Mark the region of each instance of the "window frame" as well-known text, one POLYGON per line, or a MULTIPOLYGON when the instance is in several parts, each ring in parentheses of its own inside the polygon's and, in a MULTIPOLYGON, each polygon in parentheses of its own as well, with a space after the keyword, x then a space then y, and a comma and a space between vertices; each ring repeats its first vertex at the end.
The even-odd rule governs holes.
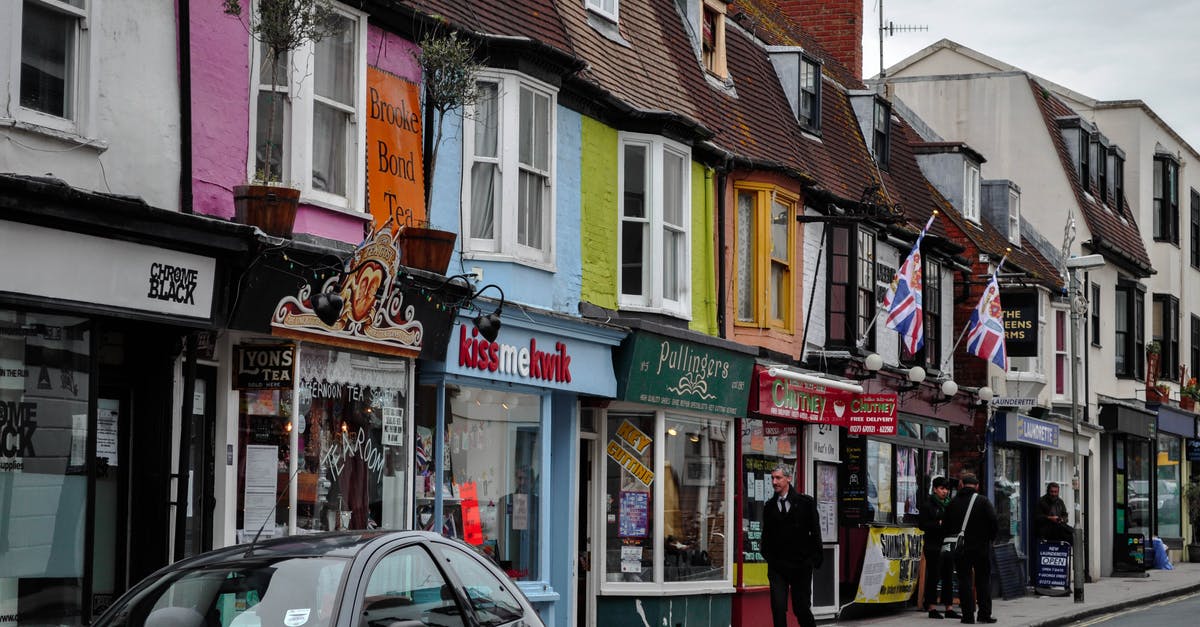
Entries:
POLYGON ((1124 171, 1125 159, 1118 154, 1114 154, 1114 161, 1112 174, 1114 191, 1113 195, 1114 204, 1120 214, 1123 211, 1124 203, 1124 171))
POLYGON ((663 313, 691 321, 692 221, 691 177, 692 157, 690 147, 657 135, 621 132, 618 135, 617 173, 618 209, 616 217, 617 239, 617 292, 619 308, 626 310, 663 313), (643 259, 642 295, 625 294, 623 290, 622 258, 625 214, 625 148, 629 145, 637 145, 646 148, 647 160, 645 178, 646 189, 655 192, 648 194, 645 203, 646 222, 651 230, 650 249, 643 259), (670 300, 665 297, 661 277, 664 242, 663 233, 666 228, 663 196, 666 190, 662 184, 665 155, 670 152, 681 159, 683 167, 679 190, 683 222, 677 232, 683 233, 683 248, 679 261, 679 300, 670 300))
MULTIPOLYGON (((9 23, 11 41, 10 62, 6 67, 0 67, 0 84, 6 85, 9 91, 7 98, 12 119, 54 131, 82 137, 91 129, 96 100, 95 69, 91 31, 87 26, 99 0, 84 0, 84 7, 75 7, 62 0, 27 0, 49 11, 70 16, 75 19, 70 56, 71 68, 70 79, 63 82, 68 94, 64 100, 64 116, 59 116, 21 105, 21 77, 23 50, 22 36, 25 0, 17 0, 0 9, 0 23, 9 23)), ((0 119, 5 119, 7 115, 0 115, 0 119)))
POLYGON ((471 237, 472 166, 475 160, 474 107, 467 107, 462 116, 462 196, 464 205, 461 217, 466 246, 462 254, 464 259, 507 261, 553 272, 556 268, 557 128, 557 88, 524 74, 487 67, 477 72, 476 83, 493 83, 497 85, 497 157, 485 159, 487 163, 496 163, 500 184, 494 192, 493 238, 471 237), (520 137, 519 108, 523 88, 548 99, 547 148, 547 171, 543 173, 549 185, 542 220, 544 250, 519 243, 517 234, 520 172, 524 167, 520 162, 519 147, 520 137))
POLYGON ((654 424, 653 457, 655 480, 650 488, 652 503, 650 534, 655 540, 653 548, 653 582, 607 582, 606 561, 608 542, 605 519, 608 477, 606 467, 608 456, 603 454, 594 456, 592 473, 598 480, 593 496, 593 514, 597 540, 593 554, 599 557, 595 560, 599 593, 617 596, 636 596, 652 592, 665 594, 684 593, 734 593, 734 565, 740 561, 735 555, 736 542, 732 540, 741 528, 733 526, 735 518, 740 519, 735 498, 735 464, 739 458, 737 442, 741 440, 735 429, 735 421, 730 417, 661 409, 639 404, 615 402, 596 416, 599 446, 603 447, 613 436, 608 427, 610 413, 653 415, 654 424), (726 579, 689 582, 665 581, 665 493, 664 482, 660 478, 665 477, 667 422, 672 417, 725 423, 725 497, 726 508, 724 532, 727 544, 724 566, 726 579))
POLYGON ((1153 158, 1152 179, 1152 233, 1154 241, 1179 245, 1179 162, 1169 155, 1159 154, 1153 158))
POLYGON ((1068 352, 1070 322, 1067 318, 1067 311, 1057 308, 1054 310, 1055 324, 1054 353, 1055 365, 1054 395, 1061 398, 1069 392, 1068 386, 1071 384, 1069 371, 1070 367, 1068 352))
POLYGON ((1099 310, 1101 305, 1101 286, 1097 283, 1091 281, 1090 286, 1091 303, 1089 302, 1090 327, 1091 335, 1090 342, 1092 346, 1101 347, 1101 319, 1099 310))
POLYGON ((981 217, 981 175, 979 165, 969 160, 964 160, 963 179, 963 217, 979 225, 981 217))
MULTIPOLYGON (((875 274, 878 268, 878 246, 875 233, 858 225, 840 225, 831 223, 826 225, 832 237, 837 237, 837 231, 846 231, 847 249, 844 255, 837 253, 835 244, 831 241, 826 247, 825 301, 826 343, 831 348, 854 348, 861 332, 860 327, 864 318, 859 306, 860 299, 869 289, 873 315, 865 318, 867 325, 879 312, 875 274), (846 308, 844 312, 846 323, 844 331, 848 334, 845 338, 831 338, 829 321, 831 317, 835 284, 846 290, 845 298, 846 308), (846 256, 846 283, 834 282, 835 257, 846 256), (872 263, 871 274, 872 280, 868 286, 860 285, 859 279, 865 275, 859 265, 860 260, 868 258, 872 263), (864 256, 861 246, 869 241, 871 245, 870 253, 864 256)), ((864 348, 874 349, 876 333, 871 331, 864 339, 864 348)))
POLYGON ((611 12, 604 8, 605 0, 585 0, 585 8, 589 11, 614 22, 619 22, 619 18, 620 0, 612 0, 613 8, 611 12))
POLYGON ((1021 241, 1020 226, 1021 218, 1020 195, 1017 191, 1010 187, 1008 191, 1008 198, 1009 202, 1008 211, 1008 238, 1011 243, 1016 246, 1020 246, 1021 241))
MULTIPOLYGON (((789 332, 793 331, 795 316, 795 279, 797 227, 795 217, 800 204, 798 195, 772 185, 752 182, 739 182, 734 184, 734 201, 736 209, 741 193, 754 193, 754 207, 752 211, 751 263, 752 269, 751 294, 753 314, 749 319, 743 319, 740 312, 741 296, 741 276, 737 275, 734 282, 734 316, 735 326, 749 328, 771 328, 789 332), (787 259, 781 261, 773 255, 771 220, 776 200, 788 206, 786 222, 788 232, 787 259), (786 266, 783 293, 779 296, 784 306, 784 315, 782 319, 775 318, 770 308, 771 283, 771 271, 776 262, 786 266)), ((735 219, 734 258, 734 272, 739 273, 738 262, 742 253, 737 235, 739 227, 735 219)))
POLYGON ((1200 317, 1194 314, 1190 314, 1190 333, 1189 337, 1191 377, 1200 377, 1200 346, 1200 317))
POLYGON ((887 170, 890 162, 891 114, 891 104, 879 97, 874 98, 872 128, 872 151, 879 169, 887 170))
POLYGON ((1079 138, 1079 177, 1080 183, 1085 193, 1090 193, 1091 177, 1093 165, 1092 140, 1092 134, 1083 129, 1080 129, 1079 138))
POLYGON ((813 134, 820 134, 821 130, 822 66, 820 61, 801 52, 798 60, 797 101, 797 119, 802 129, 813 134), (805 99, 806 94, 811 96, 813 102, 812 109, 806 118, 804 110, 805 99), (805 83, 806 69, 811 70, 813 89, 807 91, 805 83))
POLYGON ((1189 253, 1190 265, 1194 268, 1200 270, 1200 193, 1194 188, 1189 189, 1190 209, 1189 207, 1190 221, 1189 231, 1190 237, 1190 255, 1189 253))
POLYGON ((868 487, 872 478, 867 453, 869 443, 884 444, 891 446, 890 463, 890 473, 893 510, 888 518, 882 521, 874 520, 874 524, 913 524, 915 520, 904 521, 904 515, 896 512, 894 506, 898 492, 897 459, 900 447, 917 449, 917 466, 918 496, 928 494, 930 483, 933 477, 928 465, 929 453, 940 453, 946 455, 945 462, 949 462, 950 445, 947 427, 952 425, 922 416, 901 412, 897 416, 897 435, 889 436, 870 435, 861 437, 868 487), (920 427, 922 435, 919 439, 901 434, 901 422, 920 427), (946 440, 936 439, 926 439, 930 429, 939 434, 945 433, 946 440))
POLYGON ((1126 323, 1132 327, 1123 329, 1119 326, 1120 316, 1114 318, 1114 338, 1117 345, 1123 347, 1126 352, 1126 362, 1122 370, 1114 359, 1114 370, 1116 378, 1143 380, 1145 373, 1145 327, 1144 322, 1145 290, 1141 285, 1130 281, 1119 281, 1115 288, 1114 306, 1119 315, 1122 303, 1125 307, 1126 323), (1125 302, 1121 302, 1123 297, 1125 302))
MULTIPOLYGON (((346 196, 313 188, 312 173, 315 150, 315 129, 314 112, 317 99, 312 68, 316 45, 309 41, 287 55, 286 89, 276 91, 285 95, 283 134, 280 140, 282 150, 280 179, 283 183, 301 189, 300 203, 365 215, 368 209, 366 202, 366 107, 368 14, 335 1, 332 6, 337 13, 351 22, 355 32, 354 66, 356 74, 352 93, 355 101, 350 119, 350 135, 346 139, 346 196)), ((249 125, 249 148, 247 158, 247 180, 256 180, 258 118, 257 113, 258 95, 264 84, 261 74, 263 69, 258 62, 263 44, 252 37, 250 48, 250 79, 251 91, 249 125)), ((349 114, 343 105, 336 107, 349 114)))
POLYGON ((1108 165, 1109 155, 1109 150, 1104 144, 1096 143, 1097 148, 1096 153, 1096 168, 1097 172, 1096 183, 1101 199, 1102 203, 1107 203, 1110 195, 1109 188, 1109 169, 1108 165))
POLYGON ((1158 379, 1167 381, 1178 382, 1179 377, 1178 367, 1180 363, 1179 346, 1179 328, 1180 322, 1179 311, 1179 298, 1171 294, 1155 293, 1152 297, 1152 314, 1153 318, 1151 339, 1160 343, 1159 375, 1158 379), (1160 329, 1158 335, 1153 332, 1153 325, 1157 325, 1160 329))
POLYGON ((717 0, 700 0, 700 20, 699 33, 700 63, 702 68, 708 73, 719 79, 724 80, 729 77, 727 61, 726 38, 726 27, 725 20, 727 12, 726 2, 717 0), (705 51, 704 32, 705 14, 711 10, 713 16, 713 46, 711 54, 705 51))

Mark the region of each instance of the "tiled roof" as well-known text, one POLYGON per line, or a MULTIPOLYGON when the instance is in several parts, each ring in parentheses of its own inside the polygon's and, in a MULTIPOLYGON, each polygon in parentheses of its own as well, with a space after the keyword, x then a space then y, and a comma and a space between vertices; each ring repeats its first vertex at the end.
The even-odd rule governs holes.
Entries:
POLYGON ((565 29, 555 7, 555 0, 402 0, 404 4, 419 12, 445 21, 465 30, 480 34, 529 38, 566 52, 572 48, 565 29))
POLYGON ((804 24, 797 24, 783 12, 775 0, 733 0, 728 7, 727 17, 733 20, 748 31, 755 37, 769 45, 801 47, 809 54, 821 61, 824 73, 830 76, 847 89, 860 89, 864 86, 855 73, 848 68, 820 45, 816 39, 803 29, 804 24))
POLYGON ((1118 257, 1144 276, 1148 276, 1154 271, 1136 222, 1130 213, 1125 199, 1120 199, 1120 206, 1110 206, 1102 202, 1094 187, 1085 191, 1077 175, 1064 138, 1058 127, 1057 119, 1067 117, 1078 117, 1077 113, 1056 96, 1041 87, 1034 79, 1030 77, 1029 86, 1042 113, 1049 135, 1057 150, 1064 173, 1074 192, 1093 239, 1097 251, 1118 257))

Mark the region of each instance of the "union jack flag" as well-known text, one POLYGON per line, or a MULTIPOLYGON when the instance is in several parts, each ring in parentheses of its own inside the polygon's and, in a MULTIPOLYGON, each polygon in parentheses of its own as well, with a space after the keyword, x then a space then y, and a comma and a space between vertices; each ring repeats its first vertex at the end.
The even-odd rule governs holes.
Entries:
POLYGON ((424 442, 424 438, 418 435, 414 438, 415 442, 415 459, 418 474, 428 471, 429 459, 424 442))
POLYGON ((981 297, 979 303, 973 312, 968 326, 967 351, 989 361, 1007 372, 1007 356, 1003 323, 1003 315, 997 279, 997 275, 1003 263, 1003 258, 994 272, 981 297))
POLYGON ((929 219, 919 235, 910 253, 898 270, 884 297, 884 306, 887 310, 886 327, 900 332, 902 342, 909 352, 915 354, 922 348, 924 340, 922 297, 923 289, 922 262, 920 247, 922 240, 937 214, 935 212, 929 219))

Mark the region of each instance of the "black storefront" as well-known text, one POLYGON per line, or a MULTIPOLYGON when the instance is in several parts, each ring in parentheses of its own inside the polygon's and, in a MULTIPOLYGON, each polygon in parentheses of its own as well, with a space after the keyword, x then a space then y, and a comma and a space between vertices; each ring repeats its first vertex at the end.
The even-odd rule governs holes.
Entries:
POLYGON ((1109 460, 1107 484, 1111 486, 1112 503, 1111 518, 1103 523, 1103 528, 1111 530, 1101 547, 1110 546, 1112 570, 1120 572, 1143 572, 1148 564, 1151 538, 1155 525, 1156 509, 1153 494, 1157 427, 1155 412, 1130 402, 1112 400, 1100 402, 1099 423, 1105 430, 1102 442, 1109 460))

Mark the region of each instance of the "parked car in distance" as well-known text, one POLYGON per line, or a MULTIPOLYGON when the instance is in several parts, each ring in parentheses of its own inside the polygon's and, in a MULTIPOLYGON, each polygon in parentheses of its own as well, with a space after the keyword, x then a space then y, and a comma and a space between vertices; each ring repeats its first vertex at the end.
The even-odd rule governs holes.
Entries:
POLYGON ((519 588, 493 563, 464 543, 424 531, 370 531, 291 536, 215 550, 160 569, 122 596, 92 624, 98 627, 414 627, 545 627, 519 588))

